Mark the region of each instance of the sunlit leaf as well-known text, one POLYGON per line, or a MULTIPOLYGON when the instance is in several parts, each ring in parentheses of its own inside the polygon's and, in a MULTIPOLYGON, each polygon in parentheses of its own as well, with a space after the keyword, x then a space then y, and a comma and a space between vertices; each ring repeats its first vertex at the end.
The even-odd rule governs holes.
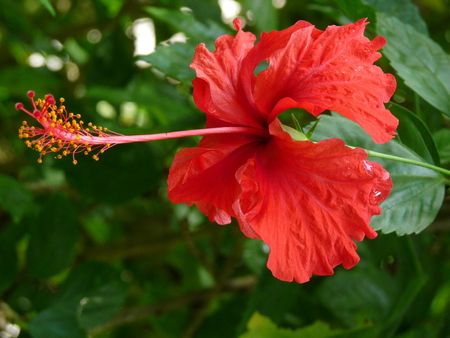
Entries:
POLYGON ((41 4, 50 12, 52 16, 55 16, 56 14, 55 10, 49 0, 40 0, 41 4))
POLYGON ((424 99, 450 117, 450 56, 436 43, 426 36, 420 33, 411 26, 404 23, 398 19, 378 12, 377 17, 377 33, 383 36, 387 39, 388 43, 383 49, 383 54, 388 57, 393 67, 403 79, 407 85, 424 99))
POLYGON ((357 328, 353 330, 331 329, 328 324, 318 321, 311 325, 298 329, 294 330, 282 328, 278 328, 268 317, 263 316, 257 312, 255 312, 250 319, 247 325, 248 330, 249 331, 239 336, 239 338, 315 338, 338 337, 342 338, 349 337, 361 337, 359 338, 375 337, 373 331, 368 328, 357 328))

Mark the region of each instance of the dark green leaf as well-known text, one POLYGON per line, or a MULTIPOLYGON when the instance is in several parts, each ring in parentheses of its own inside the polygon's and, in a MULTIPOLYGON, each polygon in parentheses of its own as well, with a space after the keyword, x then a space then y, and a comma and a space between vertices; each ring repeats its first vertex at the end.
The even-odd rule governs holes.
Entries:
POLYGON ((55 194, 48 198, 44 203, 34 224, 31 224, 30 239, 26 254, 28 271, 34 277, 43 278, 47 278, 60 272, 71 264, 75 254, 75 248, 78 238, 78 229, 76 213, 68 198, 60 194, 55 194))
POLYGON ((119 310, 122 305, 127 293, 127 284, 121 278, 119 273, 109 265, 97 262, 87 262, 73 269, 62 286, 58 297, 56 306, 63 306, 73 309, 82 328, 90 329, 103 324, 113 316, 119 310))
POLYGON ((160 166, 149 146, 141 144, 132 144, 134 145, 117 146, 100 155, 100 161, 95 161, 90 157, 82 155, 77 157, 78 164, 75 166, 68 162, 63 163, 67 167, 66 171, 68 181, 80 192, 86 197, 90 197, 96 200, 112 203, 118 203, 143 194, 156 184, 156 180, 160 177, 158 173, 160 166))
POLYGON ((424 123, 413 113, 405 108, 394 103, 390 102, 387 107, 399 120, 399 125, 397 129, 398 135, 395 139, 416 153, 420 157, 427 161, 429 163, 439 166, 440 162, 439 155, 434 141, 430 132, 424 123))
MULTIPOLYGON (((371 161, 379 162, 391 174, 394 186, 390 196, 380 204, 383 210, 382 215, 372 217, 371 226, 375 229, 387 233, 395 231, 400 235, 420 232, 434 220, 442 204, 445 186, 440 175, 432 170, 417 166, 394 161, 377 158, 370 158, 371 161)), ((423 160, 407 148, 395 141, 384 144, 375 144, 369 135, 365 133, 359 125, 337 114, 323 117, 312 137, 313 140, 317 140, 335 137, 343 139, 347 145, 360 147, 382 153, 394 155, 424 162, 423 160)))
POLYGON ((450 57, 439 45, 429 38, 415 30, 413 27, 402 22, 396 18, 378 12, 377 17, 377 33, 385 37, 388 41, 387 45, 383 48, 383 52, 389 59, 392 65, 408 86, 416 92, 424 99, 450 117, 450 57))
POLYGON ((269 317, 273 321, 278 324, 283 319, 284 315, 293 305, 299 292, 300 292, 299 285, 295 283, 289 283, 281 281, 272 276, 272 273, 267 269, 263 269, 261 276, 259 277, 258 282, 248 304, 240 325, 238 328, 239 333, 243 332, 248 321, 254 312, 258 312, 265 316, 269 317))
POLYGON ((24 215, 32 206, 32 196, 28 189, 20 182, 8 176, 0 175, 0 207, 4 209, 6 212, 10 213, 14 222, 19 222, 24 215))
POLYGON ((10 242, 3 239, 0 242, 0 295, 13 283, 16 278, 18 271, 18 266, 16 250, 14 242, 10 242))
POLYGON ((56 14, 55 10, 49 0, 40 0, 41 4, 50 12, 52 16, 55 16, 56 14))
POLYGON ((446 164, 450 163, 450 129, 442 129, 440 130, 434 134, 434 139, 440 155, 441 161, 442 164, 446 164))
POLYGON ((365 4, 363 0, 336 0, 336 2, 340 8, 348 17, 354 21, 364 18, 368 18, 368 20, 371 24, 370 28, 375 28, 376 22, 376 12, 375 8, 367 4, 365 4))
POLYGON ((373 240, 360 242, 358 251, 361 256, 361 262, 350 271, 338 270, 335 275, 328 278, 319 286, 317 295, 321 302, 333 312, 335 316, 351 327, 361 321, 372 321, 384 332, 378 337, 389 337, 393 333, 405 314, 410 304, 416 297, 424 282, 424 276, 408 237, 399 238, 394 235, 385 235, 373 240))
POLYGON ((29 330, 34 338, 88 338, 87 331, 83 329, 78 322, 74 313, 62 305, 61 307, 53 307, 41 312, 30 321, 29 330))

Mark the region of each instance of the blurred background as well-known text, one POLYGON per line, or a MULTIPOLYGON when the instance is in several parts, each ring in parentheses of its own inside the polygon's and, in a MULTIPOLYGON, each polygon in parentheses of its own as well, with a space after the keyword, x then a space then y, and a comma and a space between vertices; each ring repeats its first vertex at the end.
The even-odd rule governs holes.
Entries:
MULTIPOLYGON (((203 42, 213 51, 216 37, 225 34, 235 34, 230 23, 237 15, 245 20, 245 28, 258 36, 261 32, 287 28, 298 20, 307 20, 321 30, 332 24, 345 24, 367 16, 374 23, 366 4, 415 24, 450 53, 450 13, 448 0, 395 1, 296 0, 0 0, 0 337, 68 338, 89 337, 410 337, 450 337, 450 217, 448 198, 444 203, 435 223, 421 234, 401 237, 391 234, 358 243, 359 265, 350 271, 338 266, 333 277, 316 277, 304 285, 277 281, 266 268, 268 248, 261 241, 246 239, 235 222, 224 227, 211 223, 193 207, 171 204, 166 196, 166 179, 173 156, 180 148, 197 146, 199 137, 117 146, 101 155, 98 162, 80 153, 75 167, 69 157, 58 161, 48 154, 37 164, 38 153, 27 148, 16 134, 24 119, 33 125, 28 116, 14 108, 16 101, 31 107, 26 92, 33 89, 41 99, 46 94, 64 98, 68 111, 81 114, 83 120, 127 135, 166 132, 204 127, 205 117, 193 104, 191 80, 196 76, 189 67, 196 45, 203 42)), ((399 87, 393 99, 410 110, 417 106, 417 96, 399 80, 399 87)), ((437 114, 421 116, 432 133, 446 125, 447 121, 437 114)), ((395 73, 384 57, 377 63, 388 72, 395 73)), ((435 109, 422 100, 423 109, 435 109)), ((375 31, 369 28, 367 35, 373 39, 375 31)))

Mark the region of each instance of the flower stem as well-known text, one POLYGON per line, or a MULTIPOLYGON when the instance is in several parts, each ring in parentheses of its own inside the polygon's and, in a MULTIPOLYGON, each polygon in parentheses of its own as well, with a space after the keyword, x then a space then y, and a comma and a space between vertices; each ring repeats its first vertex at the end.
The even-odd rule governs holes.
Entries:
POLYGON ((134 135, 130 136, 122 135, 111 135, 99 137, 86 136, 79 139, 82 141, 87 141, 91 144, 103 144, 107 143, 116 144, 120 144, 138 142, 146 142, 150 141, 184 137, 224 134, 243 133, 256 135, 266 137, 268 133, 266 130, 247 127, 219 127, 217 128, 195 129, 194 130, 180 131, 156 134, 142 135, 134 135))
POLYGON ((437 166, 422 162, 405 158, 392 155, 390 155, 369 150, 365 149, 366 152, 368 153, 369 157, 374 157, 386 159, 415 165, 427 168, 442 173, 442 174, 450 176, 450 170, 445 169, 437 166))

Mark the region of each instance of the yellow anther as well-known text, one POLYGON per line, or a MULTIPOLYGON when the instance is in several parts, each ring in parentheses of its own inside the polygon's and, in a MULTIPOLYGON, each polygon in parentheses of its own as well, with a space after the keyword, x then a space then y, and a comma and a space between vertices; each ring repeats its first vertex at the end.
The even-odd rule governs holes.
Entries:
POLYGON ((77 164, 77 160, 73 160, 73 164, 76 165, 77 164))
POLYGON ((38 163, 42 163, 42 159, 40 157, 37 161, 38 163))
POLYGON ((97 155, 93 155, 92 158, 96 161, 100 160, 99 159, 97 155))
POLYGON ((80 116, 82 115, 78 114, 75 116, 79 119, 82 117, 80 116))

